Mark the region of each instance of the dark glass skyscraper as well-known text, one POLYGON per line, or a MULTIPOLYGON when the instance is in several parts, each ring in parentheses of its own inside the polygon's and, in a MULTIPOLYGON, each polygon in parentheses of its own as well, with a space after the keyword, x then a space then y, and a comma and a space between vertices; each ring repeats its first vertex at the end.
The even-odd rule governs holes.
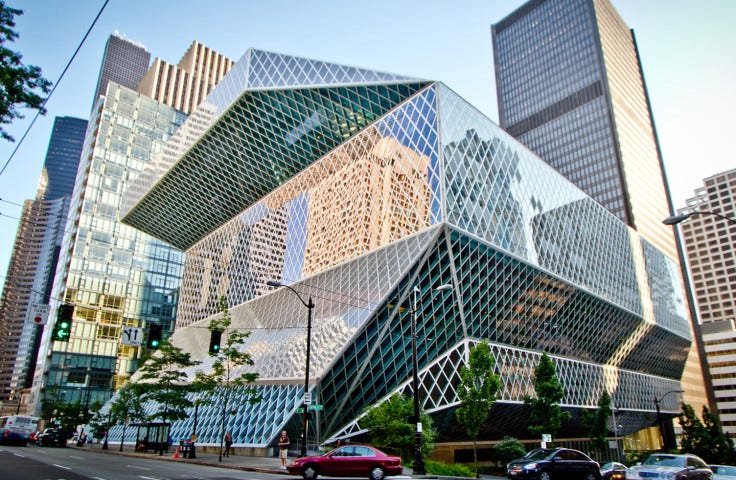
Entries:
MULTIPOLYGON (((500 125, 617 217, 633 228, 673 259, 679 258, 672 230, 661 222, 673 212, 634 33, 625 23, 609 0, 530 0, 492 27, 493 46, 500 125)), ((699 405, 706 403, 704 380, 697 349, 693 348, 683 378, 683 385, 687 392, 685 400, 700 412, 699 405)))
POLYGON ((25 200, 0 301, 0 402, 6 406, 2 413, 13 413, 25 409, 26 397, 23 393, 31 386, 39 343, 43 327, 28 321, 29 313, 36 304, 48 304, 51 287, 54 276, 70 200, 74 185, 88 121, 72 117, 56 117, 48 147, 36 200, 25 200))
POLYGON ((150 61, 150 54, 143 45, 129 40, 115 32, 107 41, 93 102, 93 107, 100 95, 104 95, 110 81, 117 83, 122 86, 135 90, 148 69, 150 61))
POLYGON ((87 121, 79 118, 71 117, 56 117, 47 151, 37 196, 38 200, 50 200, 72 195, 72 193, 87 126, 87 121))

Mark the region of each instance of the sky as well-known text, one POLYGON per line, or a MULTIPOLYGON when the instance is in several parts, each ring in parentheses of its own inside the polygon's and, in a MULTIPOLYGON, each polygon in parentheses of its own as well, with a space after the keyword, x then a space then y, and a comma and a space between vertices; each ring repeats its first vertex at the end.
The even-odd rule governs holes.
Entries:
MULTIPOLYGON (((195 40, 237 61, 249 47, 439 81, 446 84, 492 120, 498 121, 490 27, 523 4, 523 0, 375 0, 359 2, 340 0, 110 0, 62 79, 58 80, 105 0, 4 0, 8 6, 25 11, 15 22, 20 38, 6 46, 23 54, 23 63, 41 67, 44 76, 58 85, 46 105, 48 114, 38 118, 21 145, 17 145, 36 113, 28 110, 6 130, 17 139, 15 144, 0 140, 0 167, 17 151, 0 178, 0 284, 4 283, 23 201, 34 198, 54 119, 57 115, 88 119, 106 40, 115 30, 146 47, 151 55, 175 64, 195 40)), ((674 205, 682 208, 705 178, 736 167, 736 157, 730 143, 736 108, 736 0, 611 0, 623 19, 635 32, 674 205)))

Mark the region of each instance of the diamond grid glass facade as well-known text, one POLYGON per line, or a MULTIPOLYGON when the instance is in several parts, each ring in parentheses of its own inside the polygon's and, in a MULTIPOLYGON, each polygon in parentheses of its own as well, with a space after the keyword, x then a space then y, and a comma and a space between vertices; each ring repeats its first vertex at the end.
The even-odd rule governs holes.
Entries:
MULTIPOLYGON (((362 75, 308 89, 287 84, 244 91, 203 136, 126 215, 125 221, 148 233, 187 248, 174 342, 202 363, 187 373, 210 367, 208 323, 222 294, 228 297, 234 328, 252 332, 243 347, 253 358, 263 402, 252 406, 241 396, 236 414, 227 420, 237 445, 263 447, 272 444, 281 428, 290 429, 298 437, 306 359, 306 308, 292 291, 267 287, 266 282, 276 279, 314 301, 311 341, 310 388, 315 402, 325 409, 314 414, 307 441, 314 443, 361 432, 360 417, 365 408, 396 392, 410 391, 411 314, 417 315, 421 403, 439 419, 441 438, 452 438, 451 412, 456 405, 457 371, 474 343, 486 339, 492 346, 503 387, 484 434, 489 438, 510 434, 526 437, 523 395, 533 393, 533 371, 543 350, 554 358, 566 395, 562 405, 573 410, 595 406, 603 390, 611 392, 627 433, 655 422, 651 397, 677 388, 691 341, 674 263, 441 83, 397 81, 395 88, 362 75), (223 222, 223 215, 205 215, 173 226, 200 197, 240 210, 223 222), (311 140, 298 150, 288 148, 297 131, 311 140), (339 100, 328 116, 316 97, 339 100), (241 112, 258 97, 259 115, 241 112), (411 311, 413 287, 420 289, 415 313, 411 311), (341 100, 363 91, 360 102, 341 100), (184 203, 169 200, 187 193, 190 200, 184 203), (451 290, 433 291, 442 284, 452 284, 451 290), (223 167, 217 175, 211 170, 213 162, 223 167), (152 214, 164 206, 172 211, 152 214), (268 148, 262 146, 269 131, 268 148)), ((199 413, 199 443, 219 444, 218 403, 199 413)), ((301 71, 313 61, 253 52, 248 58, 271 58, 278 67, 301 71)), ((193 418, 173 424, 172 438, 189 437, 193 418)), ((677 412, 677 398, 663 399, 662 411, 677 412)), ((559 436, 580 434, 574 420, 559 436)), ((237 64, 233 72, 249 70, 237 64)), ((324 65, 330 71, 344 67, 324 65)))

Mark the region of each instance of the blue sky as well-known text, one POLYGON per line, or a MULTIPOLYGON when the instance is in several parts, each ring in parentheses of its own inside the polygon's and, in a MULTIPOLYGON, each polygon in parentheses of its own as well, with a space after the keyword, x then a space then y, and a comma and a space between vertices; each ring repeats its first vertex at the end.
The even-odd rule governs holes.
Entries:
MULTIPOLYGON (((498 118, 495 93, 490 26, 524 3, 520 0, 375 0, 364 2, 337 0, 110 0, 97 24, 48 103, 48 115, 39 118, 0 179, 0 276, 6 274, 21 208, 12 204, 34 198, 54 116, 88 117, 106 38, 115 30, 144 45, 152 55, 176 64, 194 39, 235 60, 251 47, 442 81, 493 120, 498 118)), ((681 208, 706 177, 736 167, 736 159, 730 144, 736 100, 736 0, 612 0, 620 15, 635 32, 675 205, 681 208)), ((9 6, 25 10, 16 20, 20 38, 9 47, 22 52, 26 64, 39 65, 48 79, 56 81, 105 0, 6 0, 9 6)), ((35 114, 30 112, 7 130, 19 139, 35 114)), ((0 165, 6 162, 15 146, 0 140, 0 165)))

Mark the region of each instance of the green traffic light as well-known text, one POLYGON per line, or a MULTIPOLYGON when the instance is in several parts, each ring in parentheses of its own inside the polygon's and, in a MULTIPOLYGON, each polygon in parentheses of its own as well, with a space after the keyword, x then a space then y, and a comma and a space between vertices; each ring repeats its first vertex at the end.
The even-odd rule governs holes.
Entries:
POLYGON ((214 345, 213 348, 213 350, 217 350, 215 351, 219 350, 219 345, 214 345))
POLYGON ((153 347, 157 347, 159 346, 159 342, 158 340, 154 340, 151 342, 151 346, 153 347))

